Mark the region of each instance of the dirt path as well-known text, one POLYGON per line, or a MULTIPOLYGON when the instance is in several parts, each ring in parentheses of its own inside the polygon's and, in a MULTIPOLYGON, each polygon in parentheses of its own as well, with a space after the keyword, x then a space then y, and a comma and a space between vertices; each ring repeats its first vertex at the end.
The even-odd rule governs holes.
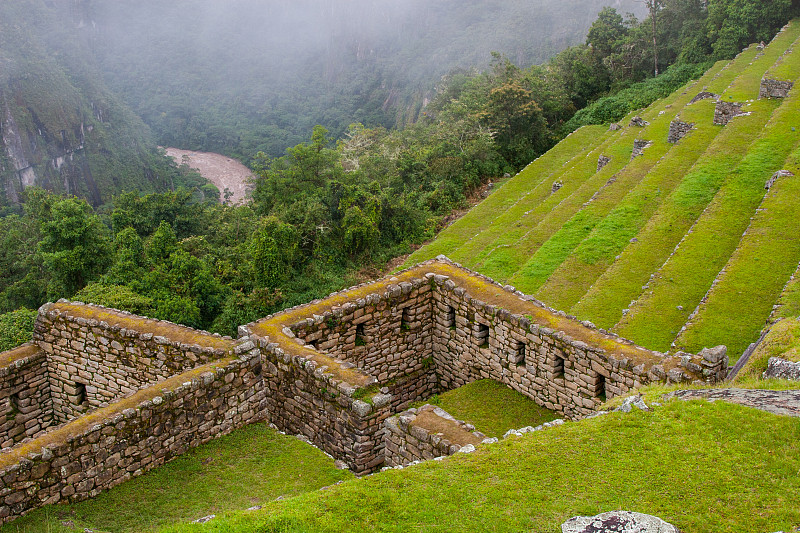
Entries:
POLYGON ((212 182, 220 191, 221 199, 224 199, 224 191, 227 187, 233 194, 230 201, 234 204, 244 203, 246 199, 246 188, 248 179, 252 176, 252 172, 246 166, 235 160, 221 154, 183 150, 169 147, 165 149, 168 156, 173 158, 178 165, 182 164, 185 157, 189 167, 197 170, 202 176, 212 182))

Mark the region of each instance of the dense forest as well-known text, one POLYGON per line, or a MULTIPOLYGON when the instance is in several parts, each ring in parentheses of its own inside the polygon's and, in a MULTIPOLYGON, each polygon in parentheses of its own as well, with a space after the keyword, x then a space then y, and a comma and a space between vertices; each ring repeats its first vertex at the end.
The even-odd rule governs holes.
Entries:
POLYGON ((23 212, 0 219, 0 313, 0 348, 15 344, 29 331, 35 308, 45 301, 64 297, 98 303, 232 335, 236 326, 282 308, 318 297, 371 275, 389 260, 431 237, 452 211, 465 206, 466 198, 486 181, 516 171, 581 124, 610 122, 668 93, 705 70, 714 60, 733 56, 748 43, 768 40, 798 9, 798 1, 726 0, 668 0, 649 3, 652 12, 641 22, 610 7, 601 11, 589 30, 585 43, 569 47, 543 64, 522 69, 505 55, 495 54, 487 70, 454 70, 443 77, 418 120, 397 129, 354 123, 338 138, 322 126, 310 128, 306 139, 276 158, 262 151, 254 160, 256 172, 251 203, 241 206, 220 205, 212 196, 187 189, 144 195, 131 191, 117 196, 111 207, 95 210, 83 200, 29 188, 23 194, 23 212))

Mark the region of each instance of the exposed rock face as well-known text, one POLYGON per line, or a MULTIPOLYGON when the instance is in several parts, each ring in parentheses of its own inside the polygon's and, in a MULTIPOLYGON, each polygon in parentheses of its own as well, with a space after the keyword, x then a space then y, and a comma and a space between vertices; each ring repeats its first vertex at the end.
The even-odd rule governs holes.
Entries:
POLYGON ((636 116, 632 118, 630 122, 630 126, 643 127, 644 127, 650 124, 649 123, 638 116, 636 116))
POLYGON ((699 101, 707 99, 715 99, 719 98, 719 95, 710 92, 704 91, 702 92, 701 92, 692 99, 689 104, 692 104, 699 101))
POLYGON ((631 157, 631 159, 643 155, 645 149, 646 149, 652 145, 652 142, 647 140, 638 140, 638 139, 634 141, 634 145, 631 157))
POLYGON ((796 390, 778 391, 764 390, 732 389, 709 389, 679 390, 665 395, 665 399, 678 398, 683 400, 706 399, 711 401, 720 400, 754 408, 779 415, 800 417, 800 391, 796 390))
POLYGON ((787 170, 778 170, 765 184, 765 189, 769 190, 775 183, 779 178, 788 177, 794 176, 794 174, 787 170))
POLYGON ((773 357, 769 359, 767 369, 763 374, 763 378, 768 378, 785 379, 795 381, 800 381, 800 363, 787 361, 781 358, 773 357))
POLYGON ((789 92, 793 87, 794 83, 790 81, 785 81, 769 79, 764 78, 761 82, 759 95, 759 99, 772 98, 784 98, 788 97, 789 92))
POLYGON ((598 172, 608 164, 611 160, 610 158, 604 155, 600 155, 598 159, 597 168, 597 172, 598 172))
POLYGON ((682 122, 682 121, 676 119, 671 122, 669 131, 668 136, 668 142, 672 144, 676 143, 684 137, 693 129, 694 125, 693 123, 682 122))
POLYGON ((718 101, 716 105, 714 117, 714 125, 727 125, 728 122, 734 118, 740 116, 744 116, 749 114, 742 111, 742 103, 718 101))
POLYGON ((562 525, 562 533, 680 533, 679 529, 657 517, 640 513, 625 511, 613 511, 600 514, 593 517, 573 517, 562 525))

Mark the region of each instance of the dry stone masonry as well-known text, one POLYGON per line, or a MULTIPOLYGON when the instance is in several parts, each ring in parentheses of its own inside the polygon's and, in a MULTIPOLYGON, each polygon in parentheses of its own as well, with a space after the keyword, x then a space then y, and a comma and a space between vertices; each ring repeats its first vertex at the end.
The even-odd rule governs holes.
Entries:
POLYGON ((791 89, 793 88, 794 83, 790 81, 784 81, 764 78, 761 82, 759 96, 760 99, 773 98, 787 98, 791 89))
POLYGON ((442 409, 428 404, 418 409, 410 409, 387 419, 385 423, 385 465, 390 467, 399 466, 406 466, 412 463, 452 455, 469 446, 475 446, 485 441, 485 436, 468 423, 458 420, 442 409))
POLYGON ((743 104, 735 102, 727 102, 719 100, 716 104, 713 123, 716 125, 726 125, 734 118, 740 116, 744 116, 748 114, 742 110, 743 104))
POLYGON ((0 522, 6 522, 45 504, 85 499, 161 464, 199 444, 255 421, 270 421, 283 431, 301 435, 359 474, 372 473, 388 462, 400 464, 438 454, 443 446, 481 443, 482 434, 455 422, 457 438, 442 439, 428 426, 454 424, 430 408, 413 414, 416 421, 397 433, 388 419, 414 402, 482 378, 497 380, 571 419, 590 414, 605 400, 651 382, 709 383, 724 377, 728 365, 724 350, 669 356, 649 351, 550 308, 531 298, 440 257, 374 283, 361 285, 240 327, 238 340, 92 305, 62 301, 41 307, 35 326, 34 343, 0 354, 0 406, 5 414, 0 434, 0 522))
POLYGON ((651 146, 652 142, 648 140, 640 140, 638 139, 634 141, 633 149, 631 156, 631 161, 635 158, 644 154, 644 150, 651 146))
POLYGON ((600 172, 605 166, 611 162, 610 158, 604 155, 600 155, 598 159, 597 168, 597 172, 600 172))
POLYGON ((676 119, 671 122, 668 135, 668 143, 675 144, 688 134, 693 128, 695 124, 681 121, 676 119))

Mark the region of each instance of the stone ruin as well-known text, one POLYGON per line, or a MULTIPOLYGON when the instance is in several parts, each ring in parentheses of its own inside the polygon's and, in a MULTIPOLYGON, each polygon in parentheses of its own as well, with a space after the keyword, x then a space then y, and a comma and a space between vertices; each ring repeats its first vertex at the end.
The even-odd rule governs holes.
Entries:
POLYGON ((713 123, 716 125, 727 125, 735 117, 748 115, 749 113, 742 111, 743 104, 735 102, 727 102, 719 100, 716 104, 713 123))
MULTIPOLYGON (((651 382, 702 383, 723 380, 728 370, 727 358, 713 351, 669 356, 644 349, 614 335, 549 308, 531 298, 440 257, 373 283, 361 285, 240 327, 237 340, 98 306, 66 301, 43 305, 36 321, 33 342, 0 355, 0 444, 0 524, 49 503, 82 500, 156 467, 194 447, 253 422, 268 421, 287 433, 301 435, 361 476, 392 462, 392 437, 386 421, 415 402, 479 379, 495 379, 570 419, 589 415, 606 400, 651 382)), ((427 431, 431 456, 443 448, 442 437, 427 431)), ((473 439, 481 438, 469 428, 454 424, 473 439)))
POLYGON ((766 182, 764 188, 769 191, 774 185, 778 179, 788 177, 792 177, 795 175, 791 171, 785 170, 779 170, 772 175, 766 182))
POLYGON ((761 82, 759 94, 759 99, 774 98, 787 98, 791 89, 793 88, 794 83, 790 81, 785 81, 769 79, 764 78, 761 82))
POLYGON ((695 96, 689 103, 689 105, 693 104, 699 101, 707 99, 717 99, 721 96, 707 91, 702 91, 695 96))
POLYGON ((600 172, 605 166, 611 162, 610 158, 604 155, 600 155, 598 159, 597 168, 597 172, 600 172))
POLYGON ((644 150, 651 146, 652 142, 648 140, 642 140, 636 139, 634 142, 633 148, 631 156, 631 160, 644 154, 644 150))
POLYGON ((695 124, 681 121, 676 119, 671 122, 668 134, 668 143, 675 144, 688 134, 693 128, 695 124))

